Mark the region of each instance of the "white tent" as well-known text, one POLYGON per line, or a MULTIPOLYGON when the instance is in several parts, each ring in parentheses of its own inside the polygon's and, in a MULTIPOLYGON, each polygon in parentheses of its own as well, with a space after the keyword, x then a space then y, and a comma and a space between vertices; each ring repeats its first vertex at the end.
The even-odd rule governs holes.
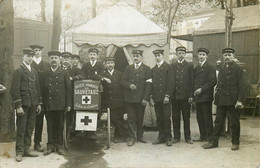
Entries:
POLYGON ((73 48, 73 53, 81 52, 80 51, 84 45, 89 45, 93 46, 98 45, 102 46, 107 49, 105 55, 106 56, 112 56, 116 52, 116 48, 119 47, 123 48, 129 64, 131 64, 132 60, 130 52, 133 48, 138 48, 144 50, 144 62, 152 67, 155 63, 152 57, 151 60, 152 50, 159 48, 163 48, 166 50, 164 55, 168 55, 169 51, 167 43, 167 32, 142 14, 134 8, 129 5, 125 3, 119 3, 114 6, 108 9, 84 25, 74 30, 72 34, 73 48))

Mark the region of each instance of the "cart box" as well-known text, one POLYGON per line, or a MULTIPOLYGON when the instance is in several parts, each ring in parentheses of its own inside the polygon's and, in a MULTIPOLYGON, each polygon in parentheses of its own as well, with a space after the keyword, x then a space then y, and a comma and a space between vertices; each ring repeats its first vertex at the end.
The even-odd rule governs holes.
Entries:
POLYGON ((91 112, 87 111, 76 111, 76 125, 75 130, 80 131, 96 131, 97 127, 97 117, 98 113, 97 112, 89 111, 91 112))
POLYGON ((85 80, 81 80, 79 81, 75 81, 74 84, 74 110, 86 110, 84 111, 91 110, 99 110, 100 108, 100 81, 85 80))

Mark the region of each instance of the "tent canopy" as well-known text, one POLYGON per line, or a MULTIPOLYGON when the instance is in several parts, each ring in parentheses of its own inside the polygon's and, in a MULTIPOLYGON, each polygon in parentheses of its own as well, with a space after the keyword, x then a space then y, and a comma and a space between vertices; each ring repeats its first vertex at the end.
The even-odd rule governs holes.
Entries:
MULTIPOLYGON (((233 11, 235 19, 234 19, 232 27, 232 32, 235 32, 248 30, 259 29, 260 27, 260 12, 258 4, 253 6, 249 6, 245 7, 234 8, 233 11)), ((221 33, 225 32, 225 10, 220 10, 216 12, 206 21, 206 22, 202 24, 202 26, 197 29, 193 34, 194 35, 212 34, 217 33, 221 33)))
POLYGON ((118 3, 118 4, 110 8, 99 15, 95 18, 91 20, 83 26, 79 27, 73 31, 73 42, 79 45, 86 44, 95 45, 100 44, 106 46, 113 44, 119 47, 122 47, 128 45, 137 46, 141 44, 148 46, 155 44, 162 46, 167 43, 167 32, 135 9, 127 4, 123 3, 118 3))

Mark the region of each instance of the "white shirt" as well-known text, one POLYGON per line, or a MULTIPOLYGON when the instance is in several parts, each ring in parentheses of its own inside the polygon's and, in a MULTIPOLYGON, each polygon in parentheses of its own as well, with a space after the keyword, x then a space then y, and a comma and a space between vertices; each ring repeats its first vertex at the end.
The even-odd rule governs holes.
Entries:
POLYGON ((36 58, 37 57, 33 57, 34 62, 38 65, 42 60, 42 57, 36 58))
POLYGON ((95 66, 95 65, 97 61, 97 60, 92 61, 91 59, 90 62, 90 63, 92 67, 95 66))
POLYGON ((160 68, 160 67, 164 62, 164 60, 160 61, 162 62, 157 63, 158 68, 160 68))
POLYGON ((55 72, 58 68, 58 67, 54 69, 54 68, 51 67, 52 72, 55 72))
POLYGON ((112 75, 113 75, 114 69, 110 70, 107 71, 112 75))
POLYGON ((23 63, 27 68, 30 72, 31 70, 31 66, 27 64, 23 61, 23 63))
POLYGON ((178 63, 183 63, 184 59, 182 61, 178 60, 178 63))
POLYGON ((206 61, 206 58, 203 62, 199 62, 200 66, 202 67, 206 61))
POLYGON ((135 62, 135 69, 137 69, 141 66, 142 62, 141 62, 137 64, 135 62))

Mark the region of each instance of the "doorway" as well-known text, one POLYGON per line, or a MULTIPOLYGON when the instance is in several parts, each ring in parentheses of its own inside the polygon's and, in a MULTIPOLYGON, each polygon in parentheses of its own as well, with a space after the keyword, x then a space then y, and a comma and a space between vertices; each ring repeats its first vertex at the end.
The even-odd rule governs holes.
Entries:
POLYGON ((118 47, 116 52, 114 56, 115 60, 115 69, 120 70, 118 71, 124 72, 126 66, 129 65, 124 52, 123 48, 119 47, 118 47))

